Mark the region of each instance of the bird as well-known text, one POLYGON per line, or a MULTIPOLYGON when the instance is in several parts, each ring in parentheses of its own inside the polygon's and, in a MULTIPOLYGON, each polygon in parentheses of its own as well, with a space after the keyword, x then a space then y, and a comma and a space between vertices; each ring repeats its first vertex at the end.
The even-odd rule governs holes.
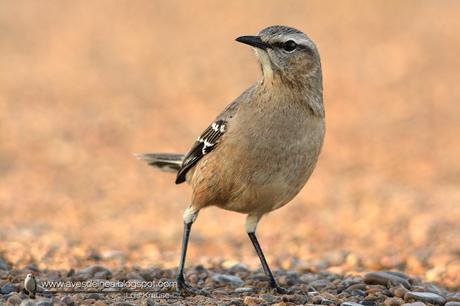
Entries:
POLYGON ((26 292, 31 298, 35 298, 35 294, 37 291, 37 283, 34 275, 30 273, 28 273, 24 281, 24 288, 26 292))
POLYGON ((261 68, 262 77, 245 91, 224 109, 196 140, 187 154, 149 153, 135 155, 150 165, 164 171, 177 173, 175 184, 189 183, 193 189, 191 203, 185 210, 183 216, 184 226, 180 259, 176 279, 176 288, 183 295, 199 294, 204 291, 193 287, 185 281, 184 268, 191 228, 201 209, 212 206, 231 211, 246 214, 246 231, 260 260, 263 269, 269 280, 269 286, 278 293, 285 293, 289 290, 279 286, 268 264, 256 235, 256 229, 261 217, 285 205, 295 197, 307 182, 316 166, 325 135, 325 113, 323 102, 322 70, 319 52, 314 42, 304 33, 294 28, 280 25, 274 25, 263 29, 254 36, 239 36, 236 41, 253 48, 261 68))

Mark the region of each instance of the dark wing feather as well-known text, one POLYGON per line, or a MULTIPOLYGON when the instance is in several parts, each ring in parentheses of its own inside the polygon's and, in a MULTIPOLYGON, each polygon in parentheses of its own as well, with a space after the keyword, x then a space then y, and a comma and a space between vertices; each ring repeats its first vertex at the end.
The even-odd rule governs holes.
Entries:
POLYGON ((180 184, 186 180, 186 175, 189 169, 193 167, 201 158, 207 154, 212 151, 219 141, 221 136, 225 133, 227 126, 227 122, 221 119, 214 122, 204 131, 194 144, 190 151, 185 157, 183 161, 182 165, 177 175, 176 184, 180 184))

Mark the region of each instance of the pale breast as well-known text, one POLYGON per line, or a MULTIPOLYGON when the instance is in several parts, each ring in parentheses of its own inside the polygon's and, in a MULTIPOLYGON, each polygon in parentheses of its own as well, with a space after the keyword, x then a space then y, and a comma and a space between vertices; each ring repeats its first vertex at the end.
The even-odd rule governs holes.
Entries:
POLYGON ((302 188, 310 176, 315 166, 322 145, 324 134, 324 123, 323 118, 314 116, 306 109, 300 109, 287 106, 276 111, 260 108, 249 110, 236 117, 222 143, 215 151, 198 164, 193 174, 192 183, 194 190, 193 202, 196 207, 215 205, 225 209, 245 213, 264 213, 280 207, 292 199, 302 188))

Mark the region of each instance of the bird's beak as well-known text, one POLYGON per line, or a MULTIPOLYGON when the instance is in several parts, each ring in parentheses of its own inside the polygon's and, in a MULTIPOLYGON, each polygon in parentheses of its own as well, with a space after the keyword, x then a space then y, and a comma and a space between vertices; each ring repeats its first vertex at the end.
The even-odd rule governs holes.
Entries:
POLYGON ((270 47, 269 46, 269 45, 263 42, 261 38, 258 36, 241 36, 237 38, 236 37, 236 41, 242 43, 264 50, 265 50, 270 47))

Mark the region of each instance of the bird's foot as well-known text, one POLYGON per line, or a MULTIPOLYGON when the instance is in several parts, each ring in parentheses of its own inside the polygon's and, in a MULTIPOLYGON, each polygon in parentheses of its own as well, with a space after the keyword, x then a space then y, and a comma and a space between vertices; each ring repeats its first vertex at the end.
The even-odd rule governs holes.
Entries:
POLYGON ((278 286, 274 288, 275 291, 280 294, 289 294, 291 291, 283 287, 278 286))
POLYGON ((270 286, 274 292, 278 293, 279 294, 290 294, 294 293, 293 290, 287 289, 278 285, 277 283, 271 283, 270 286))
POLYGON ((181 296, 189 296, 198 295, 209 296, 209 294, 207 291, 196 288, 193 287, 186 283, 184 278, 179 276, 176 280, 177 285, 176 286, 177 291, 179 292, 181 296))

